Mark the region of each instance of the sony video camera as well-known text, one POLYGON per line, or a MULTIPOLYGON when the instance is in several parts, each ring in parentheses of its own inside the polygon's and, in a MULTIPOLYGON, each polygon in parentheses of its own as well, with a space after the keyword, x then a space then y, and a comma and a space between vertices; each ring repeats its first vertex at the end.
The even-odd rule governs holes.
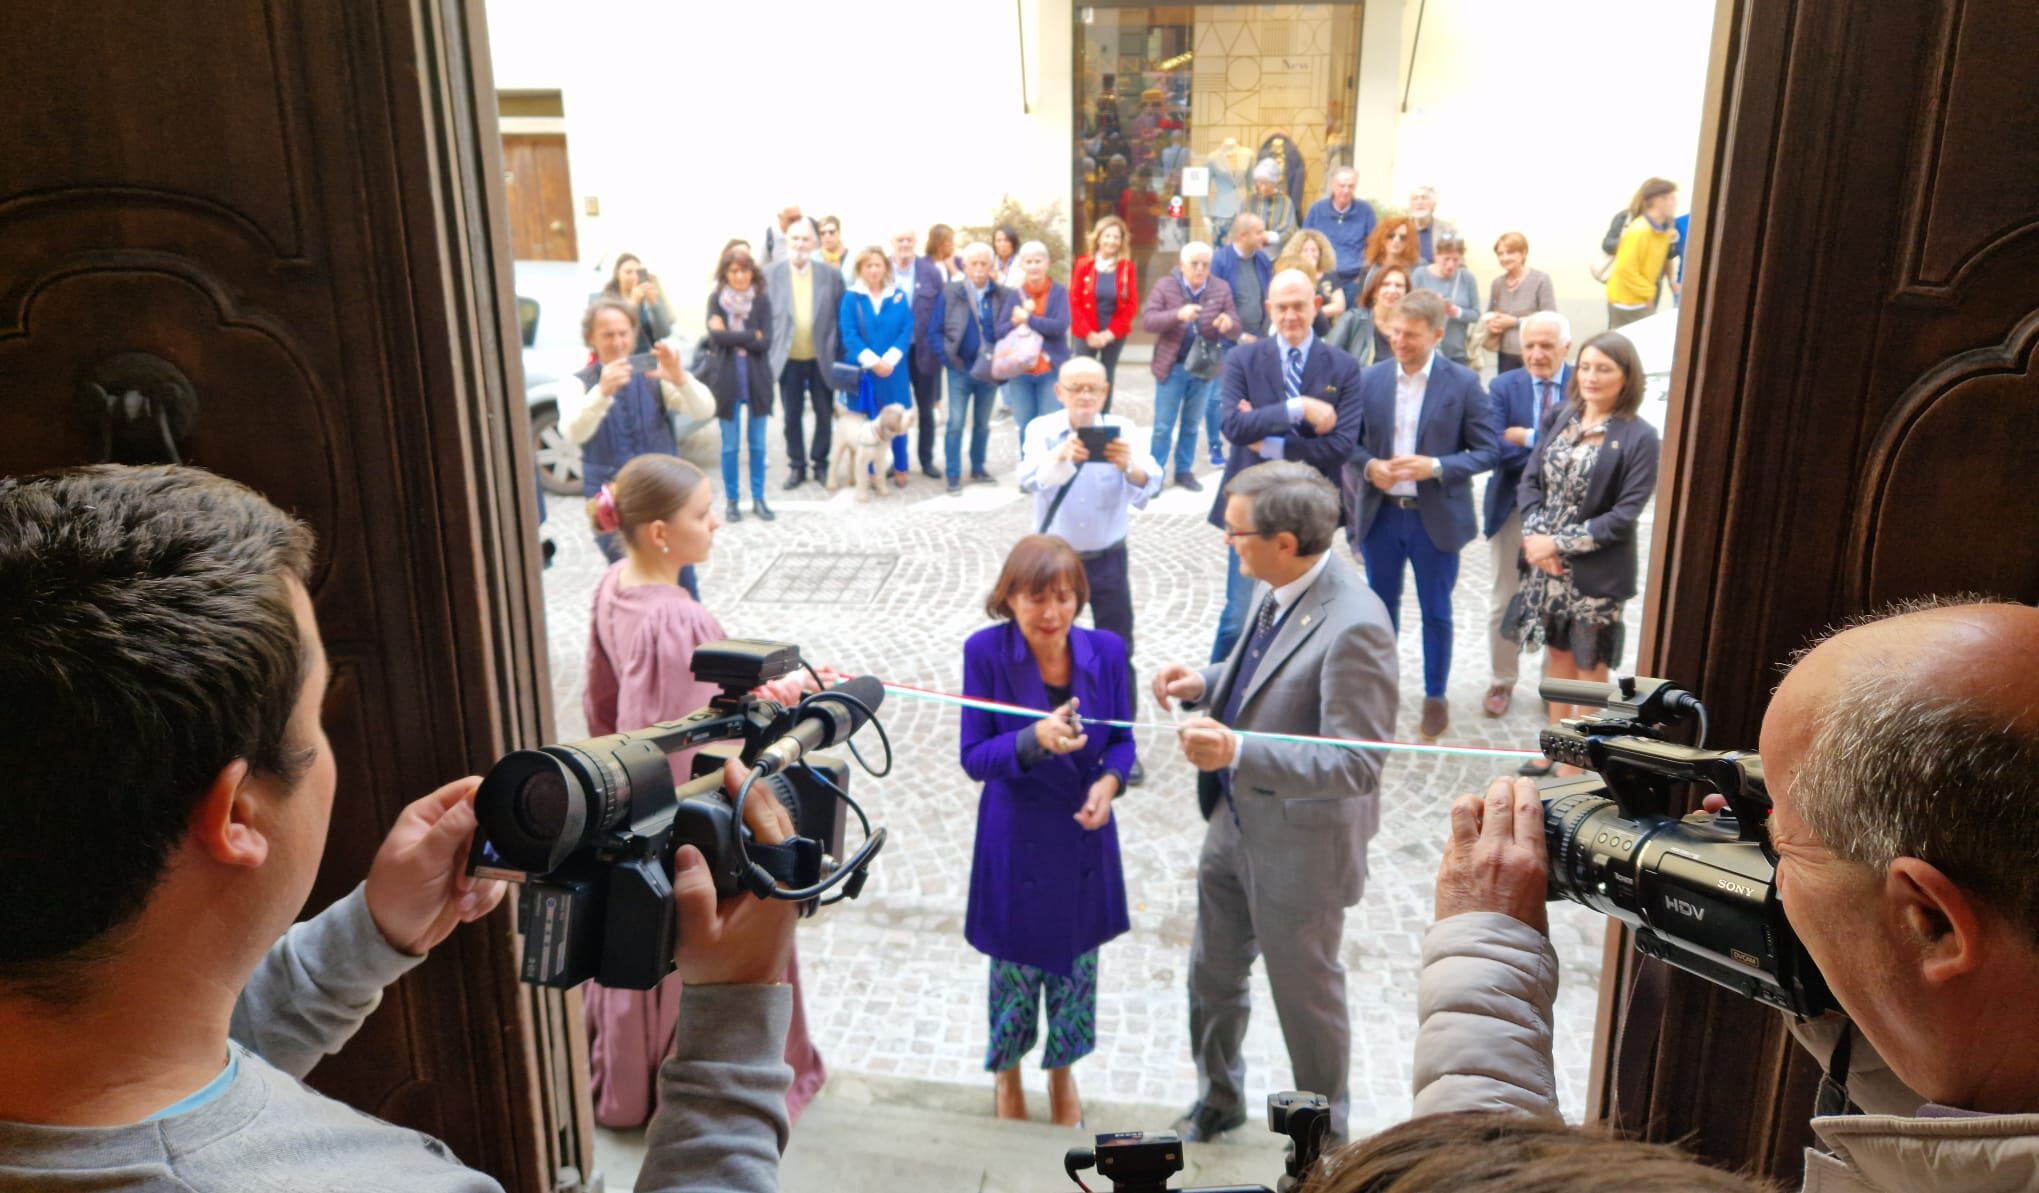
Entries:
POLYGON ((1706 713, 1694 694, 1666 680, 1627 676, 1614 683, 1547 679, 1539 689, 1546 701, 1604 708, 1605 715, 1567 720, 1539 737, 1544 757, 1596 773, 1542 787, 1549 860, 1549 897, 1568 899, 1617 918, 1631 929, 1639 951, 1744 995, 1804 1018, 1837 1007, 1821 975, 1787 921, 1774 884, 1776 856, 1766 831, 1770 807, 1760 757, 1752 752, 1708 750, 1665 740, 1665 728, 1696 715, 1703 747, 1706 713), (1676 787, 1689 782, 1726 797, 1727 811, 1674 817, 1669 811, 1676 787))
MULTIPOLYGON (((1113 1193, 1168 1193, 1167 1180, 1184 1168, 1184 1147, 1175 1132, 1123 1132, 1097 1135, 1095 1148, 1072 1148, 1065 1154, 1065 1172, 1081 1188, 1087 1189, 1078 1173, 1093 1167, 1111 1182, 1113 1193)), ((1330 1126, 1330 1105, 1325 1096, 1290 1090, 1269 1095, 1267 1103, 1269 1131, 1290 1138, 1284 1174, 1276 1188, 1283 1193, 1294 1190, 1321 1154, 1330 1126)), ((1264 1185, 1202 1187, 1184 1193, 1271 1193, 1264 1185)))
POLYGON ((843 885, 833 902, 856 896, 884 839, 847 795, 848 769, 838 760, 808 753, 848 740, 883 701, 883 685, 869 676, 847 681, 786 708, 750 694, 756 686, 803 668, 796 646, 746 640, 720 640, 697 647, 691 664, 694 678, 721 688, 707 706, 677 720, 575 743, 512 752, 492 766, 475 797, 478 826, 468 864, 471 875, 519 882, 519 929, 524 944, 521 977, 527 983, 567 989, 592 977, 612 988, 650 989, 675 968, 676 916, 672 883, 674 852, 693 844, 705 858, 720 896, 739 893, 798 901, 810 913, 827 890, 843 885), (780 845, 754 841, 741 816, 742 797, 756 783, 765 783, 790 812, 796 834, 780 845), (690 782, 676 784, 669 755, 720 741, 740 742, 738 759, 751 771, 737 799, 723 790, 723 756, 697 753, 690 782), (857 812, 866 839, 856 855, 842 864, 845 806, 857 812))

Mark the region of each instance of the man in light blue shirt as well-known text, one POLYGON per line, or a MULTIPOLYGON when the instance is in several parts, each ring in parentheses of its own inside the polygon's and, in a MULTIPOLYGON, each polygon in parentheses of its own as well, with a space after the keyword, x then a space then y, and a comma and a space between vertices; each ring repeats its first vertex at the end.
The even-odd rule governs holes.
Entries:
MULTIPOLYGON (((1127 649, 1129 685, 1133 684, 1134 627, 1125 539, 1130 509, 1144 506, 1162 487, 1161 469, 1149 452, 1135 445, 1136 425, 1126 417, 1101 413, 1109 389, 1102 363, 1092 358, 1073 357, 1061 368, 1056 389, 1064 409, 1034 418, 1023 430, 1019 485, 1034 495, 1034 529, 1062 538, 1079 554, 1088 580, 1094 625, 1122 637, 1127 649), (1118 430, 1099 455, 1088 451, 1078 431, 1091 426, 1118 430)), ((1137 763, 1126 781, 1133 786, 1143 781, 1144 773, 1137 763)))

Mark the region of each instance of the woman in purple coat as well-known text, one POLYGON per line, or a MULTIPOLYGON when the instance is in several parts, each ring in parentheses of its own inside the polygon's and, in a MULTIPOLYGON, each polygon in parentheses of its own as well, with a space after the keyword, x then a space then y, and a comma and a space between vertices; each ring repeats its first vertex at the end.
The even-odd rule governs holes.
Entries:
POLYGON ((1049 1074, 1052 1120, 1073 1127, 1083 1118, 1070 1065, 1095 1048, 1097 949, 1130 927, 1112 805, 1136 759, 1130 729, 1083 728, 1078 717, 1127 721, 1132 711, 1124 643, 1114 634, 1073 625, 1089 591, 1082 563, 1072 548, 1056 536, 1023 537, 1009 555, 985 610, 1000 623, 973 634, 965 644, 964 693, 973 698, 1051 712, 1031 716, 963 709, 961 763, 971 779, 982 782, 965 937, 990 959, 990 1043, 985 1067, 995 1073, 998 1116, 1027 1118, 1018 1065, 1037 1040, 1040 1002, 1045 995, 1049 1031, 1041 1062, 1049 1074))

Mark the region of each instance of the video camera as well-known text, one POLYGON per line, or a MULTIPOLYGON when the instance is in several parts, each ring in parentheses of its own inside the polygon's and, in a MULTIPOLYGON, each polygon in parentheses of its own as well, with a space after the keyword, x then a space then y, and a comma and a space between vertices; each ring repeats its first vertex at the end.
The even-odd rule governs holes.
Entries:
POLYGON ((1753 752, 1704 750, 1707 714, 1694 694, 1667 680, 1628 676, 1615 683, 1548 679, 1539 688, 1543 700, 1606 709, 1606 715, 1565 720, 1539 736, 1544 757, 1596 773, 1542 787, 1549 864, 1549 898, 1574 901, 1621 920, 1632 930, 1639 951, 1753 999, 1805 1018, 1838 1008, 1826 984, 1784 915, 1775 886, 1776 853, 1766 830, 1771 807, 1760 757, 1753 752), (1727 800, 1727 811, 1674 817, 1668 812, 1676 787, 1689 782, 1718 793, 1727 800), (1697 747, 1666 741, 1665 729, 1695 716, 1698 722, 1697 747))
MULTIPOLYGON (((1065 1171, 1084 1193, 1090 1193, 1078 1173, 1093 1167, 1112 1182, 1113 1193, 1168 1193, 1167 1180, 1184 1168, 1183 1144, 1175 1132, 1127 1132, 1096 1135, 1096 1148, 1073 1148, 1065 1155, 1065 1171)), ((1330 1105, 1323 1095, 1291 1091, 1268 1095, 1268 1130, 1290 1137, 1285 1174, 1276 1187, 1282 1193, 1293 1190, 1320 1156, 1330 1128, 1330 1105)), ((1265 1186, 1208 1186, 1179 1193, 1271 1193, 1265 1186)))
POLYGON ((526 983, 567 989, 593 977, 611 988, 650 989, 675 968, 676 916, 672 883, 674 853, 682 845, 694 845, 706 860, 720 897, 739 893, 802 902, 802 912, 860 894, 869 866, 886 839, 848 795, 848 769, 839 760, 810 753, 845 741, 871 719, 884 696, 881 681, 863 676, 808 695, 790 709, 754 696, 751 689, 804 668, 796 646, 728 638, 702 645, 693 652, 692 676, 721 689, 707 706, 676 720, 580 742, 512 752, 493 765, 474 799, 478 825, 467 871, 475 876, 519 882, 519 929, 524 945, 521 976, 526 983), (751 787, 762 781, 789 810, 796 834, 778 846, 755 842, 740 813, 751 787), (736 798, 724 795, 722 757, 697 753, 690 782, 676 784, 669 755, 723 740, 741 741, 738 759, 750 772, 736 798), (864 845, 843 863, 844 806, 858 814, 864 845))

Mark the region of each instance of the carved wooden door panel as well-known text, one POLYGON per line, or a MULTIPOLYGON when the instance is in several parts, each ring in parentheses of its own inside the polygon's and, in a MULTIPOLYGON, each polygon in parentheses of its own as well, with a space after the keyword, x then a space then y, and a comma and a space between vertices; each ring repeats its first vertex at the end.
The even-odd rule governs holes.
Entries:
MULTIPOLYGON (((524 436, 501 212, 499 146, 480 5, 453 0, 170 0, 105 9, 53 1, 13 7, 0 54, 9 103, 0 137, 0 474, 108 459, 182 459, 245 481, 312 524, 320 540, 313 592, 334 675, 325 715, 341 771, 328 851, 310 911, 357 883, 382 835, 404 803, 549 729, 541 605, 537 604, 532 465, 524 436)), ((534 1042, 559 1011, 517 985, 508 910, 460 932, 390 993, 352 1045, 313 1073, 312 1083, 372 1113, 429 1131, 515 1189, 551 1188, 562 1118, 534 1042)))
MULTIPOLYGON (((2029 61, 2039 41, 2039 6, 1967 0, 1914 3, 1722 1, 1715 43, 1714 124, 1702 149, 1671 432, 1666 447, 1643 670, 1690 684, 1713 710, 1714 744, 1752 745, 1780 663, 1824 625, 1900 598, 1968 589, 2039 601, 2039 504, 2029 489, 2039 466, 2039 83, 2029 61)), ((1796 1180, 1816 1073, 1790 1043, 1779 1016, 1675 974, 1647 1013, 1628 1016, 1622 1066, 1642 1079, 1619 1092, 1622 1123, 1664 1139, 1690 1136, 1706 1154, 1796 1180)), ((1620 1007, 1625 985, 1610 979, 1603 1007, 1620 1007)))

